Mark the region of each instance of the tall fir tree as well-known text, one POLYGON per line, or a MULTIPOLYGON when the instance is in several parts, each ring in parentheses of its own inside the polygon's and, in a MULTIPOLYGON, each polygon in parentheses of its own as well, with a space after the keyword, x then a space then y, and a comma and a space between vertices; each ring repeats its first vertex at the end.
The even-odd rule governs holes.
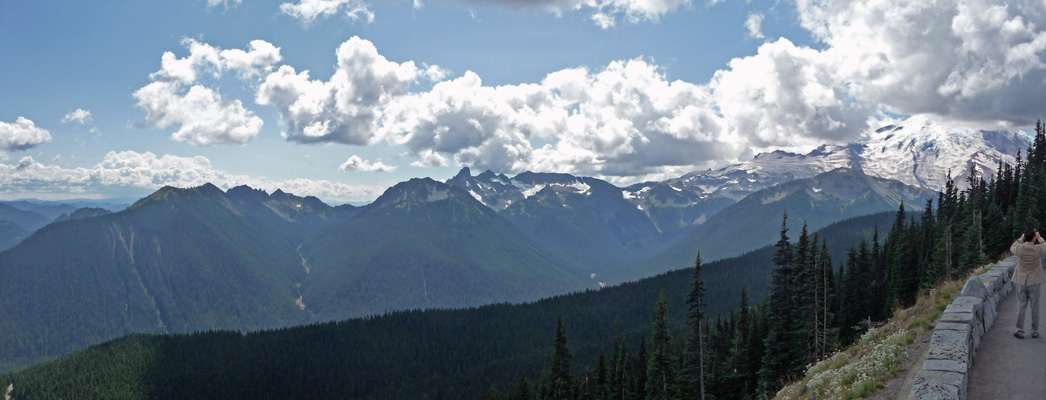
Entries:
POLYGON ((605 354, 602 350, 599 354, 596 373, 595 386, 593 389, 593 398, 599 400, 605 400, 608 398, 609 386, 609 372, 607 367, 605 354))
POLYGON ((959 262, 958 275, 963 276, 976 267, 985 264, 987 260, 983 250, 983 243, 981 237, 981 230, 980 218, 978 214, 974 213, 971 217, 963 239, 961 256, 959 262))
POLYGON ((525 375, 522 376, 512 397, 511 396, 512 400, 534 400, 535 398, 532 387, 532 385, 525 375))
POLYGON ((572 355, 567 345, 567 338, 562 316, 560 316, 557 325, 554 342, 554 350, 551 374, 550 375, 550 385, 552 400, 570 400, 573 383, 571 368, 572 355))
POLYGON ((906 305, 907 293, 911 292, 917 283, 914 269, 909 264, 907 258, 909 254, 910 241, 913 239, 909 237, 905 224, 906 216, 903 201, 900 205, 890 232, 887 238, 883 260, 888 267, 888 275, 886 279, 888 286, 888 295, 884 305, 883 315, 889 315, 892 308, 898 304, 902 306, 906 305))
POLYGON ((673 399, 672 390, 675 383, 671 350, 671 340, 668 329, 667 310, 667 296, 662 292, 656 306, 655 315, 652 320, 652 341, 651 352, 647 367, 646 394, 648 400, 662 400, 673 399))
POLYGON ((833 324, 835 320, 834 299, 835 295, 834 272, 826 241, 822 240, 820 250, 816 261, 817 265, 816 271, 818 284, 815 288, 816 300, 815 304, 816 336, 816 348, 815 359, 822 359, 827 356, 830 349, 830 344, 835 340, 836 330, 833 324))
POLYGON ((772 395, 780 386, 780 381, 791 373, 796 346, 792 335, 792 305, 791 300, 792 266, 794 258, 794 251, 787 235, 787 214, 784 214, 779 240, 775 245, 773 261, 776 266, 772 273, 770 292, 765 305, 767 324, 767 334, 764 341, 764 351, 759 372, 758 389, 759 396, 766 397, 772 395))
POLYGON ((635 380, 632 382, 633 386, 632 391, 634 394, 633 398, 638 399, 648 399, 647 384, 647 370, 650 358, 646 346, 645 337, 640 343, 634 363, 633 371, 635 371, 635 380))
POLYGON ((1016 237, 1022 233, 1028 227, 1033 227, 1039 225, 1033 218, 1032 212, 1033 204, 1036 200, 1033 195, 1034 189, 1031 182, 1032 178, 1030 173, 1025 172, 1020 179, 1017 200, 1014 213, 1014 223, 1011 234, 1012 237, 1016 237))
POLYGON ((685 369, 681 371, 682 378, 682 387, 687 398, 705 399, 704 334, 703 328, 704 318, 704 284, 701 276, 702 266, 700 252, 696 257, 693 269, 693 277, 691 285, 691 289, 686 298, 687 312, 687 326, 688 332, 685 353, 683 358, 685 369))
POLYGON ((793 332, 789 335, 795 340, 796 349, 791 360, 790 371, 799 371, 813 359, 816 346, 815 341, 816 309, 814 308, 817 276, 815 269, 813 253, 814 248, 811 244, 806 223, 804 223, 796 243, 794 253, 790 286, 792 291, 791 308, 792 317, 790 330, 793 332))
POLYGON ((751 394, 751 388, 748 386, 746 377, 752 373, 749 363, 750 355, 749 340, 748 336, 751 322, 749 306, 749 298, 747 289, 747 285, 742 285, 738 309, 738 316, 732 340, 732 347, 730 355, 731 366, 737 378, 737 383, 734 389, 739 398, 748 398, 751 394))
POLYGON ((933 285, 943 279, 952 277, 953 272, 951 268, 953 264, 952 255, 953 253, 952 248, 957 245, 953 239, 950 219, 946 216, 941 216, 937 222, 937 229, 934 243, 931 254, 931 260, 928 269, 927 276, 927 281, 928 285, 933 285))
POLYGON ((860 279, 868 287, 861 287, 862 292, 861 307, 869 318, 877 321, 882 320, 885 307, 879 306, 888 303, 888 265, 885 261, 883 246, 880 245, 878 225, 873 232, 873 238, 870 251, 866 243, 862 242, 858 252, 859 259, 858 270, 862 274, 860 279))
POLYGON ((919 282, 920 289, 928 289, 934 286, 941 277, 939 271, 934 269, 932 255, 936 246, 937 222, 934 212, 932 199, 928 199, 921 218, 919 242, 922 256, 919 262, 926 267, 920 269, 919 282))

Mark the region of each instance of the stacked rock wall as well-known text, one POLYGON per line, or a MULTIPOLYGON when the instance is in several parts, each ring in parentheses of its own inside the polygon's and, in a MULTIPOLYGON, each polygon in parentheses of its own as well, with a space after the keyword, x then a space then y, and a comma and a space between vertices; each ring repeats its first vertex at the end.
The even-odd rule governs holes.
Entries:
POLYGON ((966 282, 958 297, 946 308, 933 332, 926 360, 916 378, 908 400, 943 399, 966 399, 967 377, 982 336, 994 325, 998 305, 1012 290, 1014 286, 1010 279, 1016 266, 1016 257, 1011 257, 996 264, 985 273, 971 278, 966 282))

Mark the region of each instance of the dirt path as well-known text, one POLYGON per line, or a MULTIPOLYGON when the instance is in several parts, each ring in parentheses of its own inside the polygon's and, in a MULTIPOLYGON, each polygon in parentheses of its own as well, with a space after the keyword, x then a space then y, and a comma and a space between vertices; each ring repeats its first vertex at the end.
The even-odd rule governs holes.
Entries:
POLYGON ((1040 296, 1040 332, 1045 335, 1038 338, 1030 338, 1030 326, 1031 322, 1030 307, 1025 320, 1025 332, 1028 334, 1024 340, 1013 337, 1017 315, 1017 294, 1014 290, 998 306, 998 316, 995 324, 983 337, 968 378, 968 398, 979 400, 1037 400, 1046 399, 1046 296, 1040 296))

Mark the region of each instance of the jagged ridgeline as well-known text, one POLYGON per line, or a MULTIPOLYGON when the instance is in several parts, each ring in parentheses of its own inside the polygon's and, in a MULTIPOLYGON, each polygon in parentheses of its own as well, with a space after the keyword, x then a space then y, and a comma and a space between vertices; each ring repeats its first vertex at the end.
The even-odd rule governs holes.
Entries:
POLYGON ((312 197, 298 197, 279 191, 270 194, 243 186, 224 192, 211 184, 189 189, 164 188, 116 214, 84 212, 43 228, 13 248, 0 254, 0 302, 0 368, 8 371, 132 332, 176 333, 215 329, 258 330, 377 314, 396 309, 462 307, 499 302, 531 300, 596 285, 544 255, 530 237, 458 189, 430 180, 419 179, 396 186, 366 209, 349 206, 331 207, 312 197))
MULTIPOLYGON (((132 332, 189 332, 212 329, 249 330, 266 329, 378 314, 394 310, 467 307, 500 302, 520 302, 655 275, 690 263, 694 253, 703 252, 709 261, 770 245, 775 222, 785 211, 814 228, 849 217, 893 209, 899 204, 928 196, 926 191, 843 169, 758 191, 711 218, 699 218, 666 233, 646 211, 673 208, 680 215, 700 210, 703 203, 677 203, 654 188, 630 201, 629 192, 599 180, 559 174, 522 174, 510 180, 487 173, 451 185, 420 178, 396 185, 367 207, 331 207, 312 197, 298 197, 278 190, 272 194, 242 186, 224 192, 211 185, 188 189, 164 188, 117 214, 83 210, 38 231, 15 248, 0 254, 0 299, 22 299, 17 306, 0 308, 0 346, 8 350, 0 355, 0 371, 22 367, 132 332), (495 204, 499 186, 503 196, 520 195, 499 213, 479 199, 495 204)), ((666 186, 662 191, 683 192, 666 186)))
MULTIPOLYGON (((0 385, 14 384, 15 398, 167 398, 208 397, 220 392, 222 398, 364 398, 387 399, 419 398, 477 398, 493 384, 504 391, 514 388, 524 374, 536 383, 538 371, 549 367, 556 320, 562 314, 577 365, 594 365, 600 352, 611 348, 619 337, 635 352, 648 332, 653 305, 662 291, 667 295, 672 330, 679 333, 685 320, 683 300, 689 288, 691 269, 682 269, 652 278, 605 289, 561 296, 529 304, 484 306, 476 309, 397 312, 385 316, 254 333, 214 332, 172 336, 135 334, 0 378, 0 385)), ((703 274, 707 284, 706 298, 710 315, 726 313, 736 305, 741 288, 747 281, 754 304, 766 295, 774 248, 765 247, 740 257, 706 264, 703 274)), ((871 237, 875 226, 888 227, 894 213, 883 213, 833 224, 818 233, 836 251, 831 257, 844 260, 846 248, 871 237)))

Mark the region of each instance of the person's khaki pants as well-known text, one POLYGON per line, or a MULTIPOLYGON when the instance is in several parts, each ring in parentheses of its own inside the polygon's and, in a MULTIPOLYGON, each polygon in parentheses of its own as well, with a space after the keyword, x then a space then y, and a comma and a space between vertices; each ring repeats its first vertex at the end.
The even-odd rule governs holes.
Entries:
POLYGON ((1032 332, 1038 332, 1039 320, 1039 300, 1041 284, 1029 285, 1024 285, 1016 284, 1019 306, 1019 312, 1016 324, 1017 332, 1023 333, 1025 312, 1029 302, 1031 303, 1031 309, 1032 317, 1031 328, 1032 332))

